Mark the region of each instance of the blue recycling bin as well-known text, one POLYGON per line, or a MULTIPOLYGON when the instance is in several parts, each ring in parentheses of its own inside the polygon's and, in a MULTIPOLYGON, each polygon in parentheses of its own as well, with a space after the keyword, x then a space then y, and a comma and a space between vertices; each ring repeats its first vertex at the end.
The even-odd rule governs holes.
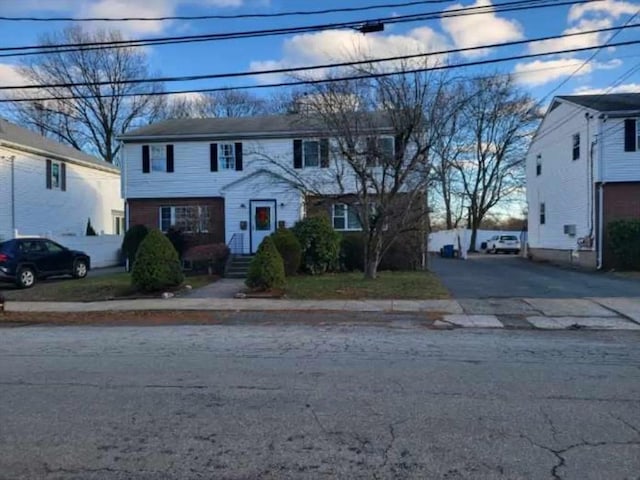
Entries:
POLYGON ((443 251, 442 256, 445 258, 454 258, 454 246, 453 244, 443 245, 443 251))

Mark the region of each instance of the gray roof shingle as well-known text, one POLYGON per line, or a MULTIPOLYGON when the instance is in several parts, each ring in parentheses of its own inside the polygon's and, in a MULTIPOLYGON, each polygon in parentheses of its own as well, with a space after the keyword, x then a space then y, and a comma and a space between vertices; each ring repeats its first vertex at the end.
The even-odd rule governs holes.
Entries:
POLYGON ((85 153, 72 147, 53 140, 27 129, 0 118, 0 143, 3 141, 28 148, 41 151, 51 155, 58 156, 97 166, 108 170, 119 171, 117 167, 98 158, 85 153))
MULTIPOLYGON (((245 117, 178 119, 167 120, 133 130, 118 137, 124 141, 142 138, 211 137, 268 137, 286 136, 291 134, 308 135, 319 134, 326 130, 319 121, 304 115, 295 114, 291 115, 280 115, 245 117)), ((381 115, 375 115, 373 123, 378 128, 385 128, 384 122, 381 115)))
POLYGON ((602 112, 612 112, 635 111, 640 110, 640 93, 621 93, 617 94, 605 94, 583 95, 557 96, 558 99, 564 100, 589 108, 602 112))

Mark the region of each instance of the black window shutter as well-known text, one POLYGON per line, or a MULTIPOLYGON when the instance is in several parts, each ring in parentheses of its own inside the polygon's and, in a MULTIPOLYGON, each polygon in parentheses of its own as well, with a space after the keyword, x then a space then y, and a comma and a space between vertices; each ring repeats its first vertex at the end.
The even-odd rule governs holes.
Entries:
POLYGON ((211 144, 210 145, 210 171, 215 172, 219 171, 218 170, 218 147, 217 143, 213 143, 211 144))
POLYGON ((62 191, 66 191, 66 165, 64 162, 60 163, 60 187, 62 191))
POLYGON ((321 139, 320 142, 320 166, 323 168, 328 168, 329 166, 329 140, 327 139, 321 139))
POLYGON ((48 189, 52 189, 52 161, 48 159, 46 161, 46 188, 48 189))
POLYGON ((149 173, 150 171, 150 160, 149 149, 149 145, 143 145, 142 148, 142 172, 145 173, 149 173))
POLYGON ((236 164, 235 167, 236 171, 242 171, 243 169, 243 144, 240 142, 236 143, 235 144, 235 160, 236 164))
POLYGON ((302 167, 302 140, 294 140, 293 143, 293 149, 294 159, 293 163, 295 169, 301 169, 302 167))
POLYGON ((397 161, 402 159, 404 155, 403 146, 403 139, 402 135, 399 134, 394 137, 394 159, 397 161))
POLYGON ((169 174, 174 172, 174 145, 170 144, 166 145, 166 170, 169 174))
POLYGON ((625 127, 624 152, 632 152, 636 151, 636 119, 625 119, 625 127))

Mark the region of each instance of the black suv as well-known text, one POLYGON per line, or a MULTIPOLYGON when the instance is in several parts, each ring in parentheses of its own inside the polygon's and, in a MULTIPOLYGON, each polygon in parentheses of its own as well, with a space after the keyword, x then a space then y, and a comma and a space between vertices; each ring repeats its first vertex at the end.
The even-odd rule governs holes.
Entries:
POLYGON ((28 288, 33 286, 37 280, 53 276, 70 275, 76 278, 85 278, 90 268, 90 258, 86 253, 68 249, 48 239, 42 238, 19 238, 0 243, 0 281, 15 282, 19 288, 28 288))

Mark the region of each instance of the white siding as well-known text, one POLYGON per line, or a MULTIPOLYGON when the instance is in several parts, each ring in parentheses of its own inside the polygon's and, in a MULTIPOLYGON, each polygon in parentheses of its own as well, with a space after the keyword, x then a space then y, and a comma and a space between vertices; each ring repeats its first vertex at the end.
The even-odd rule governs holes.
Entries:
POLYGON ((589 121, 589 128, 585 116, 587 109, 567 104, 561 104, 546 116, 529 150, 526 160, 528 219, 528 241, 531 248, 562 249, 577 249, 577 238, 590 235, 590 202, 593 202, 589 177, 589 146, 597 132, 597 115, 589 121), (580 159, 572 160, 572 140, 575 133, 580 133, 580 159), (546 221, 544 225, 539 225, 540 203, 545 203, 546 213, 546 221), (564 233, 564 225, 576 225, 576 236, 571 236, 564 233), (540 176, 536 176, 536 157, 541 154, 542 172, 540 176))
MULTIPOLYGON (((604 182, 635 182, 640 181, 640 150, 633 152, 624 152, 624 119, 615 118, 603 121, 602 126, 602 150, 605 155, 605 160, 602 167, 603 168, 602 177, 604 182)), ((639 117, 636 122, 640 122, 639 117)))
MULTIPOLYGON (((120 174, 109 172, 66 162, 66 191, 46 188, 46 158, 36 155, 2 147, 0 157, 15 157, 15 226, 21 235, 84 235, 89 217, 96 232, 114 233, 112 211, 124 211, 123 202, 120 195, 120 174)), ((4 200, 0 220, 0 236, 12 237, 10 210, 10 165, 8 159, 0 160, 0 197, 4 200)))

